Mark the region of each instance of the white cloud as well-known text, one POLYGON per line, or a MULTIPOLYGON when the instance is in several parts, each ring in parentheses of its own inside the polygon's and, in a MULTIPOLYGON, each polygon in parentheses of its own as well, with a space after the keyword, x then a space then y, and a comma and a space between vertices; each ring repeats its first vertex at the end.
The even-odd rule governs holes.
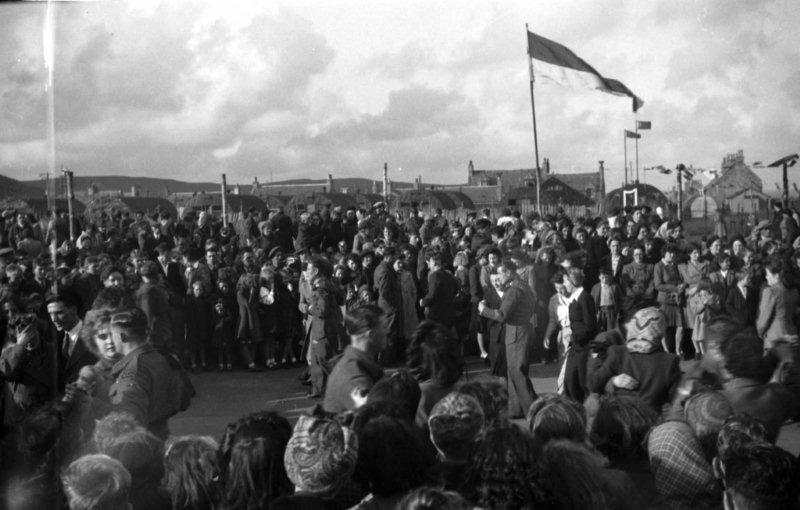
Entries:
MULTIPOLYGON (((800 103, 798 61, 800 4, 791 0, 717 2, 713 0, 654 1, 494 2, 372 2, 368 8, 356 0, 276 2, 265 5, 252 1, 211 2, 59 3, 56 96, 57 158, 81 173, 173 175, 196 180, 215 179, 223 164, 231 182, 248 182, 255 176, 324 178, 325 174, 374 176, 385 161, 411 175, 434 181, 461 182, 469 159, 487 168, 524 167, 534 164, 524 25, 569 47, 604 74, 620 79, 647 102, 637 117, 654 122, 640 143, 640 166, 687 164, 715 168, 725 153, 743 148, 748 159, 771 160, 797 150, 800 128, 793 117, 800 103)), ((45 111, 41 61, 42 4, 0 4, 0 172, 21 178, 44 167, 45 111)), ((592 170, 604 159, 613 185, 622 180, 622 130, 635 124, 628 100, 602 94, 541 85, 536 91, 541 157, 549 157, 556 169, 592 170)), ((672 178, 648 175, 658 186, 670 187, 672 178)))

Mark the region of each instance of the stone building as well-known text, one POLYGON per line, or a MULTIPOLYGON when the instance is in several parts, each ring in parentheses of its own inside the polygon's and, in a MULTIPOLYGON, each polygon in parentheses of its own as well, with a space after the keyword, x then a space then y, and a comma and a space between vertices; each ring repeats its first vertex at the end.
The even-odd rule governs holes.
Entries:
POLYGON ((737 152, 729 154, 724 157, 718 175, 705 186, 705 194, 713 199, 716 204, 721 204, 732 210, 730 200, 739 195, 743 190, 747 190, 763 194, 763 181, 745 162, 743 150, 737 152))

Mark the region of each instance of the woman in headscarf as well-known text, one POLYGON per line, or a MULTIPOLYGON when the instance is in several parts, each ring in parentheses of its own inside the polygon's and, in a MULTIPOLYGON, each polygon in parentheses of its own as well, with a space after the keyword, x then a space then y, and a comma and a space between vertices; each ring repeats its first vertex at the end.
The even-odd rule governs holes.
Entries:
POLYGON ((665 316, 657 307, 648 307, 638 311, 626 326, 626 344, 621 346, 609 346, 605 362, 596 357, 589 361, 588 376, 590 391, 600 393, 604 392, 637 395, 657 411, 670 402, 670 395, 673 388, 680 380, 681 374, 678 357, 663 350, 661 343, 665 329, 665 316))

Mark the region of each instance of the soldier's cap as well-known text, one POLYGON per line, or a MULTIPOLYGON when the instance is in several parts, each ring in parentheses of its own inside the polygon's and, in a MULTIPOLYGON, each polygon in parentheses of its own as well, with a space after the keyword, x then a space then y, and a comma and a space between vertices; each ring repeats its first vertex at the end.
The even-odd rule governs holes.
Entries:
POLYGON ((139 272, 141 276, 145 277, 152 278, 156 277, 159 273, 158 265, 154 261, 149 260, 142 262, 139 268, 139 272))
POLYGON ((129 308, 125 309, 119 310, 112 314, 110 321, 111 326, 142 333, 146 332, 148 322, 145 314, 140 308, 129 308))

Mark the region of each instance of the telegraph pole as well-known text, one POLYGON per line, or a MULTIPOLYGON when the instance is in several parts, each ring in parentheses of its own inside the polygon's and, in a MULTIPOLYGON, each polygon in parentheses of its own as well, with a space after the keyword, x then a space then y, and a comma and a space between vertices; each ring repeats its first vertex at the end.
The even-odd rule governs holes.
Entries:
POLYGON ((226 174, 222 173, 221 196, 222 211, 223 223, 223 227, 228 227, 227 210, 227 189, 226 174))
POLYGON ((74 242, 75 240, 74 218, 73 201, 74 197, 73 188, 73 172, 62 166, 62 172, 65 178, 66 184, 67 199, 69 223, 70 240, 74 242))

